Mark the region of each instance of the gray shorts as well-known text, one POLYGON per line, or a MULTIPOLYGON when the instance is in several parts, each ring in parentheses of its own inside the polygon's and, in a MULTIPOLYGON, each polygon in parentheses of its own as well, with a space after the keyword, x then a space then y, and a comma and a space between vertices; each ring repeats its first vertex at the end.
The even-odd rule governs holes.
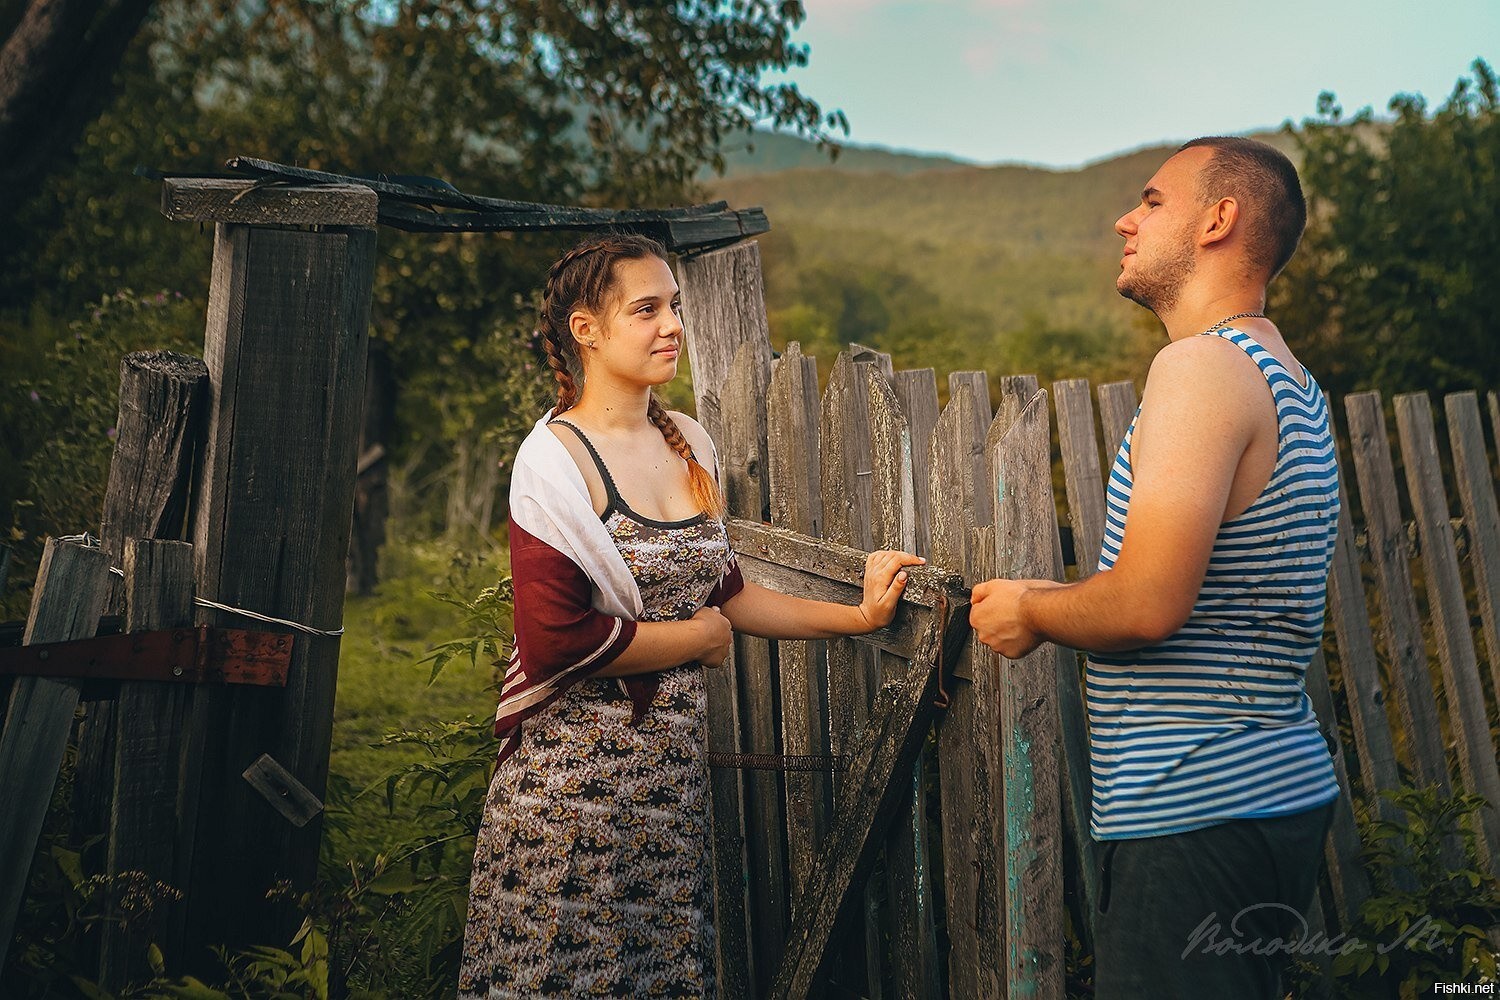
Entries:
POLYGON ((1267 819, 1236 820, 1183 834, 1103 842, 1101 846, 1099 911, 1096 923, 1096 997, 1100 1000, 1202 1000, 1275 1000, 1283 996, 1279 977, 1289 961, 1290 947, 1307 934, 1305 915, 1312 901, 1334 802, 1299 813, 1267 819))

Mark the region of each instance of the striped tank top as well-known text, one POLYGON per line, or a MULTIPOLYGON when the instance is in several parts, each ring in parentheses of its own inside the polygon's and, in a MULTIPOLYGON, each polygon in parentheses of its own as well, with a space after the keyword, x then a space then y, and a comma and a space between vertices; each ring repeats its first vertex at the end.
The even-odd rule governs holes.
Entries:
MULTIPOLYGON (((1127 652, 1090 654, 1086 676, 1093 790, 1091 830, 1098 840, 1125 839, 1182 833, 1230 820, 1291 814, 1319 806, 1339 794, 1332 762, 1305 688, 1304 675, 1323 633, 1327 580, 1340 510, 1335 448, 1324 395, 1304 367, 1305 387, 1268 351, 1247 334, 1225 327, 1208 332, 1241 347, 1266 377, 1275 402, 1279 442, 1277 458, 1266 489, 1242 515, 1221 524, 1198 598, 1184 627, 1164 642, 1127 652)), ((1123 539, 1132 486, 1131 455, 1133 420, 1111 469, 1100 571, 1112 569, 1123 539)))

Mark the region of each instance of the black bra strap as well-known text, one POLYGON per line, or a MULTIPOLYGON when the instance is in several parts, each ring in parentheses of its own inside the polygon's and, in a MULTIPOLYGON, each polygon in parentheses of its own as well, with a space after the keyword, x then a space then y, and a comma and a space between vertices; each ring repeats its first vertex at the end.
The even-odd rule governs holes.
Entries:
POLYGON ((609 506, 613 507, 621 504, 618 492, 610 472, 593 444, 583 432, 575 425, 559 418, 554 418, 548 424, 559 424, 568 428, 574 433, 585 446, 595 463, 606 489, 609 506))

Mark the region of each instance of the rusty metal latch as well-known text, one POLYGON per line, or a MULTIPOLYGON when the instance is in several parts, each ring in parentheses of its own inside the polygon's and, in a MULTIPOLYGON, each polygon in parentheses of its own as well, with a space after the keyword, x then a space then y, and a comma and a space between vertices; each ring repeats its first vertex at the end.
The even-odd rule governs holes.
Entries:
POLYGON ((32 676, 92 680, 156 681, 190 683, 219 683, 285 687, 294 638, 287 634, 205 626, 146 631, 0 649, 0 676, 32 676))

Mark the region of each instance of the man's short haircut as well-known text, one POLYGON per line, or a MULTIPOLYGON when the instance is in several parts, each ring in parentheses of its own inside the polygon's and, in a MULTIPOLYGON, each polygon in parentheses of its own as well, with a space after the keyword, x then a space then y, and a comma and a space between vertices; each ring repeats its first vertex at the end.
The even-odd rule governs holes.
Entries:
POLYGON ((1268 270, 1270 279, 1280 273, 1294 253, 1306 224, 1306 205, 1296 170, 1287 156, 1266 143, 1242 137, 1212 136, 1194 139, 1182 145, 1179 150, 1202 147, 1212 150, 1213 156, 1200 173, 1200 196, 1206 204, 1224 197, 1233 197, 1246 211, 1241 215, 1248 222, 1249 252, 1253 263, 1268 270))

